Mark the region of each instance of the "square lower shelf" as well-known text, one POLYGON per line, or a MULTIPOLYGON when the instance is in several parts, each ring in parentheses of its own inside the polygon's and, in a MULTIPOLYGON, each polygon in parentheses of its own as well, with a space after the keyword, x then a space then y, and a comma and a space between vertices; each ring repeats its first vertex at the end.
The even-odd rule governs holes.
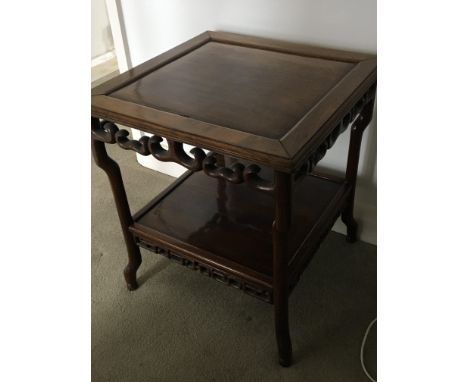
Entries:
MULTIPOLYGON (((130 228, 138 245, 171 258, 186 266, 200 271, 217 280, 243 290, 248 293, 269 302, 273 302, 273 282, 272 265, 273 261, 272 228, 274 217, 274 202, 273 195, 251 189, 244 184, 238 185, 212 178, 202 172, 187 173, 147 205, 134 216, 134 223, 130 228)), ((306 177, 294 186, 291 227, 289 239, 289 271, 290 289, 292 290, 302 272, 323 238, 328 233, 339 214, 349 191, 347 183, 324 176, 313 175, 306 177)))

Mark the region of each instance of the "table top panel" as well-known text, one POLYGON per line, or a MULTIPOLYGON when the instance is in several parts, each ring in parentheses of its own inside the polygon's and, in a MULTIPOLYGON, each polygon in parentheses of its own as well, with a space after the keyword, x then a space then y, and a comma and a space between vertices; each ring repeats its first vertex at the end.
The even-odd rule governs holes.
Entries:
POLYGON ((376 56, 222 32, 206 32, 124 73, 93 89, 92 104, 92 115, 174 140, 180 141, 284 171, 292 171, 299 166, 309 152, 313 151, 359 99, 376 83, 376 56))
POLYGON ((344 62, 301 56, 215 42, 209 42, 199 48, 110 94, 109 96, 202 121, 265 137, 280 139, 335 85, 354 67, 354 63, 344 62))

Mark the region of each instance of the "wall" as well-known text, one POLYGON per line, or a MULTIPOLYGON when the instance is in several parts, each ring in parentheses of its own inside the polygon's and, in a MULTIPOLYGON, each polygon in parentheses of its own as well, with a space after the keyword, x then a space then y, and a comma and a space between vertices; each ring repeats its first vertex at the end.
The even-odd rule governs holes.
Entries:
POLYGON ((92 30, 91 35, 91 58, 95 58, 104 54, 114 49, 111 31, 107 13, 105 0, 91 0, 91 26, 92 30))
MULTIPOLYGON (((376 53, 376 0, 258 0, 254 1, 242 0, 201 0, 197 1, 183 0, 162 1, 144 0, 122 0, 122 8, 132 64, 134 66, 206 30, 221 30, 345 49, 376 53)), ((376 192, 377 182, 376 159, 376 130, 375 119, 364 135, 360 163, 358 187, 356 197, 356 217, 362 224, 361 240, 376 244, 376 192)), ((343 173, 348 146, 349 130, 339 139, 320 164, 320 168, 337 173, 343 173)), ((344 225, 338 221, 333 230, 344 233, 344 225)))

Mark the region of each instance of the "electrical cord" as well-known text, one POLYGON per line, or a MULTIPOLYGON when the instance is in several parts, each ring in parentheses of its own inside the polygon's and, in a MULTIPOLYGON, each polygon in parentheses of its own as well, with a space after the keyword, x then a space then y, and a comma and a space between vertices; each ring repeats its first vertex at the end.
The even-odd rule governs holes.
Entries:
POLYGON ((364 361, 364 356, 363 358, 364 353, 364 349, 367 338, 371 328, 377 320, 377 318, 375 318, 369 325, 367 328, 362 341, 360 353, 361 366, 366 375, 371 381, 376 382, 376 379, 375 379, 370 375, 365 366, 364 361))

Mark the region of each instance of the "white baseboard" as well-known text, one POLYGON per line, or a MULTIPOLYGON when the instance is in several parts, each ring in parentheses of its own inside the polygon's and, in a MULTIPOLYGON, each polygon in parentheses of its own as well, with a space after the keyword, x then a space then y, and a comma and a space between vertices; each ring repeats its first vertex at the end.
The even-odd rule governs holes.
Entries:
POLYGON ((117 61, 114 52, 108 52, 105 54, 97 57, 92 60, 91 65, 91 82, 92 80, 91 88, 95 87, 102 83, 119 74, 117 61))
POLYGON ((145 167, 165 174, 173 177, 177 178, 187 171, 184 167, 175 163, 171 162, 161 162, 150 156, 144 156, 137 153, 137 159, 138 163, 145 167))
POLYGON ((100 65, 115 58, 116 58, 115 52, 114 51, 110 51, 98 56, 91 59, 91 66, 92 68, 96 66, 100 65))

